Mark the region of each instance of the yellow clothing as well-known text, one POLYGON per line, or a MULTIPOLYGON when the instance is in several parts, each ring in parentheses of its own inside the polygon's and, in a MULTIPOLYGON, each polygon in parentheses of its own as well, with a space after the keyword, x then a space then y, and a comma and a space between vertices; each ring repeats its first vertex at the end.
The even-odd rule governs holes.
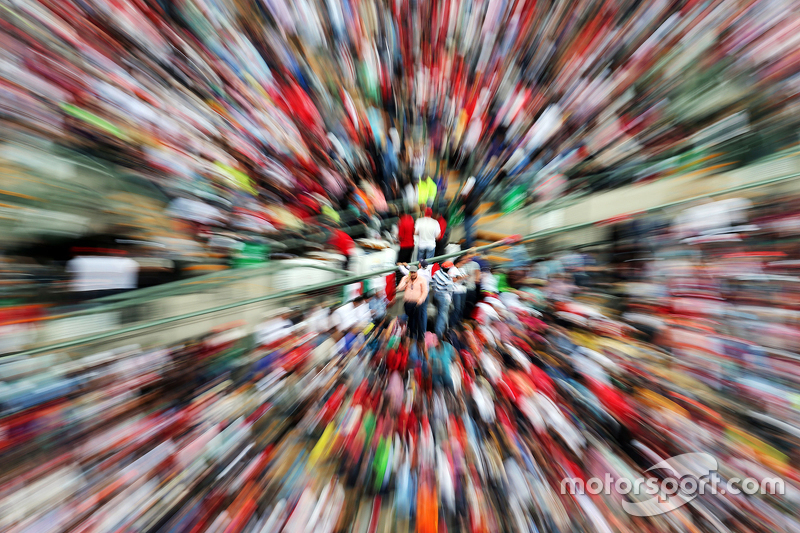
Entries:
POLYGON ((419 182, 418 187, 418 203, 421 205, 431 203, 435 200, 437 192, 436 184, 429 175, 428 178, 419 182))

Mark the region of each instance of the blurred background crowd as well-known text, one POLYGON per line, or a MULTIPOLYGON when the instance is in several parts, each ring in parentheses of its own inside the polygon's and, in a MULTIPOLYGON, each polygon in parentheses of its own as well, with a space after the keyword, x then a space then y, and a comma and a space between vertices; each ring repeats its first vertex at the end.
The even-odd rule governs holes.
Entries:
POLYGON ((19 533, 78 531, 334 532, 799 532, 800 346, 800 163, 800 2, 767 0, 0 0, 0 531, 19 533), (564 478, 638 478, 663 459, 697 451, 716 457, 721 478, 781 479, 781 493, 704 495, 670 512, 639 516, 627 511, 635 496, 564 494, 564 478))
MULTIPOLYGON (((1 360, 0 521, 6 531, 69 531, 442 532, 793 532, 798 530, 800 423, 797 261, 788 253, 797 243, 785 239, 786 218, 766 211, 752 224, 707 222, 714 209, 705 208, 674 223, 653 216, 620 224, 616 246, 555 254, 538 260, 522 257, 500 266, 477 253, 430 265, 434 275, 427 281, 426 265, 408 267, 400 285, 405 306, 393 305, 394 284, 358 290, 356 297, 272 310, 251 333, 240 320, 192 338, 153 347, 126 345, 77 358, 61 353, 1 360), (722 490, 688 497, 688 503, 638 515, 625 505, 653 503, 653 493, 569 492, 563 480, 666 478, 676 473, 650 467, 681 454, 711 453, 722 490), (439 330, 440 298, 456 289, 441 285, 442 274, 458 284, 474 262, 470 307, 439 330), (752 479, 758 490, 737 493, 730 489, 734 479, 752 479), (422 326, 414 325, 420 305, 430 314, 422 326)), ((682 467, 703 471, 692 455, 682 467)))
MULTIPOLYGON (((3 2, 0 115, 2 123, 3 225, 7 261, 20 256, 35 276, 44 262, 59 267, 76 254, 70 248, 136 247, 136 254, 208 268, 227 266, 245 244, 285 252, 270 239, 301 229, 318 215, 338 221, 343 210, 363 216, 395 210, 391 201, 416 195, 420 180, 430 176, 443 201, 469 177, 475 177, 475 193, 495 209, 506 209, 571 192, 587 192, 675 174, 698 165, 723 169, 749 162, 796 143, 797 6, 790 2, 758 1, 567 2, 501 1, 392 2, 223 0, 21 1, 3 2)), ((291 253, 304 253, 302 238, 288 246, 291 253)))

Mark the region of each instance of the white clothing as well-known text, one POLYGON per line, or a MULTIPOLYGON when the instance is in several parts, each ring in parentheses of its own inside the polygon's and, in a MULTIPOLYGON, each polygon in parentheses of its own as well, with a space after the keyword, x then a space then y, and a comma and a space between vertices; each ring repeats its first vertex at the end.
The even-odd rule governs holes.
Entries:
POLYGON ((474 177, 475 176, 470 176, 465 183, 462 189, 461 194, 465 196, 468 195, 474 186, 476 181, 474 177))
POLYGON ((355 325, 357 318, 354 306, 352 302, 348 302, 337 309, 331 317, 331 324, 335 326, 339 331, 347 331, 355 325))
MULTIPOLYGON (((428 283, 428 286, 431 287, 432 279, 431 271, 433 265, 429 265, 425 268, 418 268, 418 275, 425 279, 428 283)), ((406 267, 402 265, 398 265, 398 268, 404 276, 408 275, 409 271, 406 267)))
POLYGON ((521 312, 523 313, 528 312, 528 308, 522 304, 518 295, 514 293, 508 292, 504 292, 499 295, 500 300, 506 308, 513 311, 518 313, 521 312))
POLYGON ((499 289, 498 282, 495 276, 489 272, 483 272, 481 279, 481 285, 482 291, 492 293, 498 293, 499 289))
POLYGON ((422 217, 415 222, 415 233, 418 237, 417 244, 419 248, 435 248, 436 242, 441 233, 441 229, 439 223, 431 217, 422 217))
POLYGON ((444 452, 439 447, 436 454, 437 462, 437 477, 439 484, 439 492, 441 500, 445 507, 452 513, 455 509, 455 504, 454 479, 449 467, 449 462, 444 452))
POLYGON ((478 321, 482 324, 487 323, 492 320, 499 320, 499 315, 495 309, 489 304, 484 302, 482 302, 476 305, 479 311, 479 316, 478 321))
POLYGON ((474 401, 475 401, 479 414, 485 423, 490 424, 494 422, 495 414, 494 404, 489 393, 488 394, 482 386, 474 386, 472 392, 474 401))
POLYGON ((258 344, 271 344, 284 338, 291 334, 293 327, 293 323, 287 319, 278 318, 262 323, 258 328, 256 336, 258 344))
POLYGON ((363 303, 354 309, 356 320, 356 325, 359 327, 366 327, 372 320, 372 316, 370 311, 369 304, 363 303))
POLYGON ((123 257, 87 256, 79 256, 70 260, 67 264, 66 271, 72 274, 72 291, 78 291, 133 289, 137 287, 139 264, 132 259, 123 257))
POLYGON ((502 376, 502 372, 500 366, 494 358, 483 351, 479 356, 479 360, 482 370, 491 383, 496 383, 502 376))
POLYGON ((466 293, 467 290, 464 279, 457 281, 456 282, 456 278, 461 277, 466 275, 466 272, 454 266, 449 269, 448 274, 454 281, 455 285, 453 292, 456 293, 466 293))
POLYGON ((413 184, 410 183, 405 186, 404 193, 406 204, 410 207, 416 207, 417 203, 417 193, 416 189, 413 184))
POLYGON ((305 322, 306 328, 308 332, 323 333, 327 331, 330 327, 330 310, 327 308, 316 308, 308 317, 305 322))
POLYGON ((318 345, 312 352, 312 362, 313 366, 318 366, 327 363, 331 358, 334 352, 335 344, 332 338, 328 338, 318 345))
POLYGON ((519 405, 520 409, 527 417, 537 433, 541 434, 546 431, 546 424, 538 408, 538 404, 534 398, 529 397, 525 397, 520 400, 519 405))

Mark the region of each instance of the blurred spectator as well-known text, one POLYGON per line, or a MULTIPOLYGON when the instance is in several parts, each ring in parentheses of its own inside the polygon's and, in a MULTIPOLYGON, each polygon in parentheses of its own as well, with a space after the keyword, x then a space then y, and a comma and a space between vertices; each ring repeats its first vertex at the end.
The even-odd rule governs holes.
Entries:
POLYGON ((352 238, 344 230, 333 227, 329 229, 331 232, 330 243, 344 258, 342 269, 344 270, 348 270, 352 257, 355 252, 355 244, 352 238))
POLYGON ((441 235, 441 229, 439 224, 436 220, 432 218, 432 212, 431 208, 425 208, 424 215, 418 219, 415 224, 415 234, 417 237, 417 244, 418 260, 426 260, 434 257, 436 241, 441 235))
POLYGON ((422 323, 422 318, 423 306, 427 305, 428 287, 428 282, 418 274, 416 266, 413 265, 408 268, 409 273, 401 279, 401 281, 397 288, 397 291, 404 291, 404 309, 408 319, 408 327, 411 337, 420 341, 423 339, 426 325, 422 323))
POLYGON ((436 245, 434 253, 434 257, 438 257, 445 254, 445 248, 448 243, 450 234, 448 230, 447 220, 446 219, 441 212, 437 211, 435 219, 439 224, 440 230, 440 234, 436 241, 436 245))
POLYGON ((81 299, 89 299, 112 295, 137 288, 137 284, 139 269, 138 263, 132 259, 116 255, 78 255, 67 262, 66 270, 71 276, 71 288, 73 292, 80 293, 81 299))
POLYGON ((411 261, 414 248, 415 221, 406 209, 401 215, 398 224, 398 238, 400 247, 397 259, 399 263, 407 263, 411 261))

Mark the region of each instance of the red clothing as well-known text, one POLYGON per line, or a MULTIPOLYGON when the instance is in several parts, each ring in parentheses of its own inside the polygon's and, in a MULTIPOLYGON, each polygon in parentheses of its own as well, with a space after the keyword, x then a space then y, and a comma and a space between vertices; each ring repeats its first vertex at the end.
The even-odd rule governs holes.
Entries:
POLYGON ((351 254, 355 247, 353 239, 348 234, 341 230, 335 230, 330 242, 341 254, 348 256, 351 254))
POLYGON ((551 377, 538 367, 532 364, 529 368, 529 374, 531 378, 531 381, 536 389, 551 399, 555 400, 555 388, 551 377))
POLYGON ((321 421, 326 425, 332 421, 341 406, 343 402, 344 396, 346 390, 344 386, 340 385, 338 389, 333 393, 323 407, 321 421))
POLYGON ((387 357, 387 368, 391 371, 397 371, 404 372, 407 366, 408 356, 408 351, 404 346, 400 346, 396 349, 390 350, 387 357))
POLYGON ((440 228, 440 238, 442 238, 445 234, 445 233, 447 226, 447 222, 445 218, 441 215, 438 215, 437 220, 439 224, 440 228))
POLYGON ((635 414, 623 395, 616 389, 606 384, 600 382, 594 379, 588 379, 588 387, 598 398, 605 408, 621 422, 629 427, 631 427, 635 421, 635 414))
POLYGON ((402 248, 410 248, 414 247, 414 237, 415 223, 413 218, 410 214, 405 214, 400 217, 400 220, 398 226, 398 236, 401 249, 402 248))

